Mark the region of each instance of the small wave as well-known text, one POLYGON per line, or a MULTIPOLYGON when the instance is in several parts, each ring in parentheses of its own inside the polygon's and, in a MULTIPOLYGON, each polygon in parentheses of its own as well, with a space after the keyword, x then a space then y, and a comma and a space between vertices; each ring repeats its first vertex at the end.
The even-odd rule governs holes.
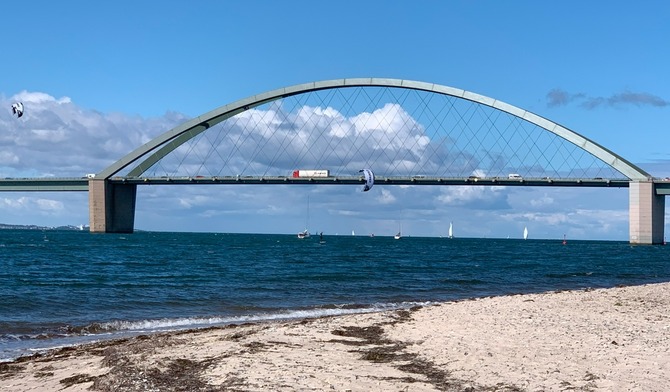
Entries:
POLYGON ((129 321, 115 321, 88 326, 80 330, 85 333, 95 333, 119 331, 157 331, 219 325, 269 321, 299 319, 373 312, 405 308, 420 305, 424 305, 428 303, 404 303, 402 304, 390 304, 360 305, 355 304, 335 305, 306 309, 298 309, 256 314, 222 317, 224 316, 149 320, 129 321))
POLYGON ((366 313, 410 308, 414 306, 428 306, 432 302, 399 302, 401 303, 355 304, 325 305, 312 308, 283 310, 272 312, 267 312, 233 316, 192 317, 186 318, 170 318, 143 320, 118 320, 107 322, 94 323, 83 326, 66 325, 52 332, 35 334, 17 334, 0 336, 0 341, 45 340, 76 336, 116 335, 125 333, 148 332, 155 332, 223 325, 282 320, 289 320, 366 313))
POLYGON ((0 344, 9 342, 13 342, 29 340, 49 340, 64 337, 69 335, 65 334, 52 332, 43 332, 45 333, 25 334, 0 334, 0 344))

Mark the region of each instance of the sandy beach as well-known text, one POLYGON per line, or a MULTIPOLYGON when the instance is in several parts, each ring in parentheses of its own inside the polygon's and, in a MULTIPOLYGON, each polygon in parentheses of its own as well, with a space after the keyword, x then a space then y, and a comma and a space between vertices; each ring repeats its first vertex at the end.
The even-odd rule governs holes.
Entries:
POLYGON ((148 335, 122 340, 102 342, 57 350, 0 364, 0 391, 410 391, 670 391, 670 283, 650 285, 483 298, 394 311, 282 322, 248 324, 148 335))

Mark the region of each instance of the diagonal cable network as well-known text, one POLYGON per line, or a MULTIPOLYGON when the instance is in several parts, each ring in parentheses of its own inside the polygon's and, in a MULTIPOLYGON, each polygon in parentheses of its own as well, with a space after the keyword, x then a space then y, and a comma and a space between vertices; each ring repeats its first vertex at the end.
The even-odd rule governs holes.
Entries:
POLYGON ((511 114, 461 98, 423 91, 393 87, 360 86, 320 90, 289 96, 253 108, 229 118, 197 135, 156 162, 144 175, 149 176, 248 176, 288 175, 295 169, 327 169, 334 175, 356 175, 359 169, 370 168, 381 176, 410 176, 414 175, 467 177, 476 173, 488 176, 505 176, 509 173, 518 173, 526 177, 576 178, 600 177, 618 179, 625 177, 591 154, 554 134, 511 114))

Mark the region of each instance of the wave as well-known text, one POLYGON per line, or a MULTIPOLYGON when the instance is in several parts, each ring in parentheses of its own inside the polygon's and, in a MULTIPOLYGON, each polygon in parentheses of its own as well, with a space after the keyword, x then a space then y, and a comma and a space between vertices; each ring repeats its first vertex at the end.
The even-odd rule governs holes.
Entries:
POLYGON ((399 302, 395 303, 373 304, 369 305, 355 304, 324 305, 311 308, 299 309, 290 309, 244 314, 246 315, 178 318, 170 318, 130 321, 124 320, 96 323, 83 326, 64 326, 51 331, 32 334, 23 333, 13 334, 0 334, 0 363, 13 360, 22 356, 45 352, 53 349, 101 341, 134 336, 147 333, 175 331, 220 326, 260 322, 285 321, 353 314, 377 312, 391 310, 407 309, 417 306, 429 306, 433 302, 399 302))
POLYGON ((117 320, 106 322, 97 322, 82 326, 64 325, 55 331, 43 332, 35 334, 0 334, 0 342, 28 340, 46 340, 78 336, 94 336, 111 335, 112 338, 125 333, 142 333, 168 331, 224 325, 271 321, 302 319, 384 311, 410 308, 414 306, 427 306, 432 302, 401 302, 397 303, 374 304, 370 305, 356 304, 323 305, 311 308, 299 309, 289 309, 232 316, 220 316, 152 319, 142 320, 117 320))
POLYGON ((131 331, 144 332, 169 330, 210 326, 282 320, 302 319, 342 315, 346 314, 365 313, 405 308, 428 304, 426 303, 406 303, 363 305, 354 304, 328 305, 305 309, 294 309, 234 316, 193 317, 187 318, 168 318, 149 320, 127 321, 114 321, 103 323, 97 323, 84 327, 79 331, 73 328, 72 332, 83 333, 102 333, 116 331, 131 331))

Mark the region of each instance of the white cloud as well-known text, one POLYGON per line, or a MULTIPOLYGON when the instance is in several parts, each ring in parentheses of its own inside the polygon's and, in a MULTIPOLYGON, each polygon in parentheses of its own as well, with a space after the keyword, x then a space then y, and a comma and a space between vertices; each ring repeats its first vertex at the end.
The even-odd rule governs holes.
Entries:
POLYGON ((208 196, 199 195, 195 195, 188 198, 182 198, 184 197, 178 199, 179 205, 187 209, 190 209, 197 206, 205 206, 211 204, 212 198, 208 196))
MULTIPOLYGON (((13 101, 17 101, 22 102, 25 104, 40 104, 51 103, 59 105, 71 103, 71 99, 68 97, 64 97, 57 99, 45 93, 39 92, 29 92, 24 90, 10 98, 13 101)), ((35 108, 42 108, 43 106, 39 105, 35 108)))
POLYGON ((48 199, 40 199, 42 198, 34 200, 36 205, 41 211, 52 213, 59 213, 64 211, 64 205, 61 201, 48 199))
POLYGON ((287 175, 294 169, 326 167, 337 175, 352 175, 362 168, 374 163, 373 171, 378 174, 407 174, 427 167, 426 153, 430 144, 430 139, 419 124, 399 104, 386 104, 380 108, 348 117, 331 107, 322 108, 303 105, 291 112, 284 112, 277 106, 247 110, 221 124, 207 136, 198 137, 179 147, 172 156, 162 162, 166 171, 180 171, 185 175, 196 175, 200 173, 188 172, 193 168, 203 171, 217 172, 224 161, 229 174, 270 175, 287 175), (209 157, 216 168, 209 168, 201 163, 204 156, 209 157))
POLYGON ((360 211, 359 211, 340 209, 342 210, 337 210, 333 211, 338 215, 343 216, 359 216, 363 213, 360 211))
MULTIPOLYGON (((65 210, 65 206, 63 202, 55 199, 48 199, 36 197, 21 196, 17 198, 7 197, 0 199, 0 209, 12 213, 37 213, 42 214, 57 215, 65 210)), ((26 222, 26 224, 32 224, 32 222, 26 222)))
POLYGON ((493 207, 498 208, 508 208, 505 191, 506 187, 494 186, 489 187, 485 186, 456 186, 446 187, 440 187, 441 194, 435 199, 439 202, 449 206, 469 206, 473 208, 481 208, 488 209, 493 207))
POLYGON ((19 158, 14 152, 4 150, 6 151, 0 151, 0 165, 7 165, 16 164, 19 162, 19 158))
POLYGON ((31 139, 34 141, 44 141, 49 143, 53 143, 57 144, 68 140, 67 132, 63 129, 48 130, 44 129, 34 129, 30 132, 35 136, 31 139))
POLYGON ((382 187, 377 198, 377 199, 380 204, 391 204, 396 202, 396 197, 392 194, 390 190, 382 187))
POLYGON ((501 219, 514 224, 522 223, 528 226, 530 231, 543 232, 560 232, 567 233, 569 237, 582 239, 609 238, 620 235, 625 235, 629 218, 627 209, 614 210, 608 209, 598 209, 595 205, 592 209, 577 209, 564 212, 529 212, 507 213, 500 214, 501 219))
POLYGON ((23 207, 26 203, 28 199, 25 197, 13 198, 7 197, 3 197, 5 198, 0 199, 0 208, 4 210, 14 210, 23 209, 23 207))
POLYGON ((539 207, 543 207, 552 205, 554 203, 554 199, 546 194, 545 194, 540 197, 535 199, 530 200, 530 205, 535 208, 539 207))
POLYGON ((62 177, 73 176, 80 176, 85 173, 98 172, 147 141, 186 120, 185 117, 170 113, 160 118, 147 119, 116 114, 104 114, 79 107, 68 97, 56 98, 44 93, 23 91, 7 100, 0 99, 1 107, 11 107, 11 102, 19 100, 24 103, 25 112, 23 117, 19 118, 14 117, 10 110, 0 110, 0 125, 4 129, 0 139, 0 151, 12 151, 0 155, 0 164, 5 166, 3 175, 10 177, 18 177, 27 172, 40 173, 62 177))
POLYGON ((544 225, 554 225, 552 226, 569 222, 570 218, 570 214, 562 213, 559 212, 553 213, 523 212, 525 213, 505 213, 500 215, 501 218, 510 222, 532 222, 544 225))
MULTIPOLYGON (((172 186, 138 187, 136 228, 153 230, 199 230, 291 233, 304 229, 307 212, 306 199, 311 195, 310 226, 328 233, 350 233, 353 227, 359 233, 394 234, 400 222, 411 235, 445 235, 450 221, 454 222, 459 236, 503 236, 509 233, 520 233, 525 223, 532 227, 533 238, 552 237, 566 233, 573 238, 603 238, 626 239, 628 227, 627 191, 542 188, 464 186, 388 186, 378 181, 370 192, 360 192, 360 186, 172 186)), ((335 109, 303 106, 291 114, 282 112, 278 106, 246 111, 218 135, 202 135, 198 141, 180 148, 175 156, 185 170, 199 171, 203 157, 218 158, 218 164, 243 173, 266 170, 272 164, 276 174, 287 175, 293 170, 321 162, 334 172, 344 175, 357 175, 359 169, 378 158, 381 163, 374 173, 406 173, 430 167, 431 142, 420 125, 398 105, 385 105, 369 112, 349 117, 335 109), (245 139, 251 141, 238 150, 230 148, 232 141, 245 139), (356 135, 367 135, 367 143, 353 144, 356 135), (264 154, 253 156, 253 148, 264 147, 264 154), (218 143, 219 149, 212 153, 210 146, 218 143), (298 120, 285 121, 289 114, 298 120), (315 139, 321 132, 329 137, 315 139), (300 150, 301 146, 310 146, 310 150, 300 150)), ((20 120, 0 109, 0 124, 5 130, 0 136, 0 177, 77 176, 99 171, 141 145, 187 119, 175 112, 156 118, 101 113, 79 107, 68 98, 55 98, 46 94, 25 92, 21 94, 27 113, 20 120)), ((53 193, 46 197, 33 193, 0 193, 1 223, 48 224, 78 224, 88 222, 88 201, 86 193, 53 193)), ((484 170, 470 169, 473 175, 486 176, 484 170)), ((202 174, 220 175, 215 167, 204 167, 215 172, 202 174)), ((11 99, 0 103, 9 108, 11 99)))

